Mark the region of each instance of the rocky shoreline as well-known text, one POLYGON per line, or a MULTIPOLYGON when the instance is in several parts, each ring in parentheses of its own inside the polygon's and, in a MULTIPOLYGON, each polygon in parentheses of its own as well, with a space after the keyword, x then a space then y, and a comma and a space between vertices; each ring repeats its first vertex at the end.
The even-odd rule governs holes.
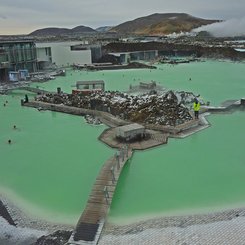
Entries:
POLYGON ((235 209, 230 209, 222 211, 199 214, 190 215, 170 216, 149 219, 125 225, 121 225, 111 224, 110 223, 106 224, 105 228, 102 235, 110 234, 115 235, 119 235, 134 234, 142 231, 146 229, 161 228, 178 227, 182 228, 194 225, 200 225, 207 224, 215 222, 224 221, 229 221, 236 218, 241 217, 245 217, 245 208, 239 208, 235 209))
MULTIPOLYGON (((0 199, 3 204, 7 210, 9 215, 13 220, 16 226, 19 227, 23 227, 46 231, 51 232, 62 229, 68 230, 72 230, 75 226, 65 224, 53 223, 40 218, 31 216, 26 213, 19 207, 13 203, 13 202, 2 195, 0 195, 0 199)), ((1 211, 0 216, 4 217, 1 211)))
POLYGON ((245 240, 244 236, 245 232, 245 224, 244 209, 237 209, 233 210, 205 215, 177 217, 169 218, 168 220, 172 219, 171 221, 172 225, 166 227, 166 218, 159 218, 148 220, 142 223, 138 222, 133 225, 129 225, 120 230, 116 228, 106 234, 106 229, 100 239, 99 245, 128 244, 151 244, 159 245, 157 244, 180 245, 205 245, 209 244, 222 245, 226 244, 239 245, 244 244, 245 240))
POLYGON ((7 243, 8 237, 11 243, 11 239, 16 239, 16 244, 31 245, 60 245, 65 244, 68 240, 73 230, 75 225, 70 225, 59 223, 53 223, 49 221, 35 217, 29 215, 11 201, 2 195, 0 195, 0 217, 4 218, 8 222, 9 226, 2 226, 2 231, 3 235, 0 238, 0 244, 2 244, 1 242, 7 243), (22 237, 17 236, 18 233, 23 233, 23 229, 25 231, 26 235, 22 237), (11 229, 15 234, 11 234, 11 229), (33 243, 34 239, 37 242, 33 243), (32 242, 27 244, 27 241, 32 242))
MULTIPOLYGON (((234 227, 235 223, 239 221, 239 227, 245 228, 245 207, 241 208, 237 208, 211 212, 207 213, 188 215, 163 216, 150 218, 139 221, 121 225, 110 223, 106 223, 98 244, 113 244, 112 240, 117 241, 116 244, 125 244, 126 240, 133 237, 137 239, 144 236, 145 232, 151 235, 158 231, 165 232, 169 230, 174 230, 179 229, 182 231, 190 229, 198 228, 200 235, 206 228, 211 226, 215 228, 223 225, 224 224, 234 227), (112 242, 108 243, 108 238, 112 242)), ((11 202, 4 199, 3 204, 7 209, 12 218, 17 223, 17 228, 22 229, 28 228, 30 233, 30 238, 23 237, 24 243, 17 243, 15 244, 36 245, 61 245, 66 244, 71 234, 74 227, 60 224, 53 224, 44 220, 40 221, 23 213, 23 211, 11 202), (35 243, 33 243, 34 236, 33 234, 41 236, 37 237, 35 243), (32 241, 32 243, 26 243, 28 241, 32 241)), ((154 236, 154 240, 159 242, 162 239, 159 233, 159 237, 154 236)), ((231 233, 228 239, 235 239, 231 233)), ((184 236, 180 236, 178 240, 184 239, 184 236)), ((8 231, 1 231, 6 235, 8 231)), ((13 239, 10 234, 8 239, 13 239)), ((3 237, 0 237, 0 241, 2 241, 3 237)), ((146 242, 143 244, 152 244, 147 242, 146 242)), ((191 245, 196 243, 187 243, 191 245)), ((201 242, 198 244, 206 244, 201 242)), ((2 211, 0 214, 3 217, 2 211)))

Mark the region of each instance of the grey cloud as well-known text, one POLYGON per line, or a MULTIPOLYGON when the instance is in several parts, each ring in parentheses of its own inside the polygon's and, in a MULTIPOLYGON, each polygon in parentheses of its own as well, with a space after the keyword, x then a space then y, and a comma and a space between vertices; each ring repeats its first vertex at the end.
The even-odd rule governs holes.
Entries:
POLYGON ((0 19, 7 19, 7 17, 3 15, 0 15, 0 19))
MULTIPOLYGON (((94 28, 105 25, 116 25, 126 21, 132 20, 137 18, 155 13, 178 12, 185 12, 197 17, 216 19, 230 19, 234 17, 238 18, 244 15, 245 7, 245 0, 221 0, 163 0, 153 0, 149 1, 143 0, 71 0, 41 0, 37 1, 33 0, 1 0, 0 5, 0 18, 3 19, 3 16, 7 16, 10 26, 22 27, 23 26, 35 26, 39 28, 50 26, 65 27, 73 27, 79 25, 86 25, 94 28)), ((7 27, 5 22, 4 25, 0 21, 0 31, 7 27)))

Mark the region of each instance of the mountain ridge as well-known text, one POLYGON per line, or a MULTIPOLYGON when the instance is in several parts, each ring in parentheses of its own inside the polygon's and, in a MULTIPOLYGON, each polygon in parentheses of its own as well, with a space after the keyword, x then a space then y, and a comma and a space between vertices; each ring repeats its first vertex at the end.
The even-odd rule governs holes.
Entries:
POLYGON ((133 20, 127 21, 116 26, 112 27, 101 27, 94 29, 93 28, 81 25, 73 28, 72 29, 66 28, 50 27, 36 30, 29 34, 30 36, 61 35, 67 35, 78 34, 89 33, 108 32, 106 31, 114 32, 120 34, 125 34, 148 35, 167 35, 172 33, 189 32, 193 29, 197 28, 201 26, 211 24, 216 22, 220 22, 220 20, 209 20, 196 17, 190 15, 185 13, 156 13, 150 15, 137 18, 133 20))
POLYGON ((31 36, 37 36, 54 35, 68 35, 82 33, 96 33, 97 31, 89 27, 81 25, 75 27, 70 29, 68 28, 50 27, 39 29, 34 31, 29 34, 31 36))
POLYGON ((184 13, 166 13, 162 14, 160 13, 156 13, 147 16, 138 18, 131 21, 125 22, 111 29, 113 31, 120 33, 125 33, 151 35, 165 35, 173 33, 188 32, 198 27, 210 24, 221 21, 219 20, 208 20, 192 16, 188 14, 184 13))

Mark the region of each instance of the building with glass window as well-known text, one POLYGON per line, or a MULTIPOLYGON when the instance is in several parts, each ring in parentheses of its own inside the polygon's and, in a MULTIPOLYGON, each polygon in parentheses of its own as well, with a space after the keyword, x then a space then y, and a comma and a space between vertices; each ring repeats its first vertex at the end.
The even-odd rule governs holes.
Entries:
POLYGON ((127 64, 131 62, 142 61, 150 61, 155 60, 158 56, 158 50, 146 50, 144 51, 123 52, 111 53, 110 54, 120 58, 120 63, 125 64, 127 64))
POLYGON ((36 46, 34 42, 29 40, 23 41, 0 41, 0 82, 4 82, 9 81, 9 73, 12 72, 16 72, 20 70, 26 70, 29 72, 35 72, 37 69, 37 65, 36 46))
POLYGON ((101 46, 95 46, 86 45, 80 41, 81 42, 43 42, 43 43, 31 41, 0 41, 0 82, 8 82, 6 81, 14 82, 24 80, 23 76, 30 73, 42 71, 48 68, 66 67, 75 64, 90 64, 94 61, 101 57, 101 46))

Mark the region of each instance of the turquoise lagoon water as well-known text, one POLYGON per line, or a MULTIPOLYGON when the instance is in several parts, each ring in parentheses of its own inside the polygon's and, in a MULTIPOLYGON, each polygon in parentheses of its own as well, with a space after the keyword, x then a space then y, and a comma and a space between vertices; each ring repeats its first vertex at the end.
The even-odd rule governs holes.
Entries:
POLYGON ((71 92, 77 80, 104 80, 106 84, 106 90, 114 90, 127 91, 131 83, 133 85, 143 81, 148 82, 152 80, 156 81, 159 84, 168 89, 191 91, 197 95, 200 94, 206 101, 210 101, 214 105, 220 105, 224 100, 236 99, 244 96, 245 83, 244 76, 244 71, 245 63, 220 62, 214 61, 210 61, 206 62, 197 62, 188 64, 174 65, 157 65, 158 69, 142 69, 111 71, 87 72, 67 72, 67 77, 61 77, 57 80, 42 84, 36 84, 56 92, 57 84, 61 85, 63 91, 71 92), (188 81, 190 77, 192 81, 188 81))
POLYGON ((170 139, 167 145, 135 154, 132 160, 125 168, 118 186, 116 194, 111 208, 110 217, 111 221, 127 222, 129 218, 133 219, 142 218, 145 216, 155 216, 159 214, 166 215, 186 214, 210 211, 227 208, 244 206, 245 202, 245 192, 244 188, 245 180, 245 157, 243 141, 245 128, 244 124, 245 118, 245 111, 243 112, 237 112, 231 115, 216 115, 208 118, 212 126, 207 129, 185 139, 170 139))
POLYGON ((0 145, 1 159, 0 164, 1 168, 0 175, 1 191, 26 211, 38 216, 55 221, 60 221, 70 223, 74 223, 78 220, 78 215, 85 206, 87 198, 93 185, 102 164, 115 152, 97 140, 97 138, 105 128, 105 126, 99 126, 93 127, 85 123, 82 117, 47 111, 38 112, 36 109, 23 107, 20 106, 20 100, 25 94, 14 93, 10 96, 0 96, 0 112, 1 116, 0 133, 0 145), (12 145, 7 144, 8 139, 12 139, 12 145), (7 107, 2 106, 7 99, 8 100, 7 107), (16 130, 13 129, 13 125, 17 126, 16 130))
MULTIPOLYGON (((103 163, 115 152, 96 139, 107 126, 88 126, 81 117, 46 111, 40 112, 32 108, 20 107, 20 99, 24 98, 25 91, 15 91, 7 96, 0 96, 0 143, 1 161, 0 182, 1 192, 30 214, 43 217, 49 220, 72 223, 76 222, 86 204, 87 199, 94 181, 103 163), (8 139, 14 142, 10 145, 6 143, 8 139), (2 105, 8 99, 7 107, 2 105), (17 130, 13 130, 13 125, 17 125, 17 130)), ((185 139, 179 140, 170 139, 167 145, 141 152, 136 152, 122 173, 111 208, 109 219, 115 222, 122 222, 122 216, 126 219, 149 216, 161 213, 165 215, 190 212, 197 210, 211 210, 224 207, 242 206, 245 202, 245 153, 243 149, 243 139, 245 112, 238 112, 227 115, 214 115, 207 117, 213 126, 185 139)), ((191 91, 208 101, 213 105, 217 105, 226 100, 244 97, 245 86, 244 69, 245 64, 226 62, 208 61, 174 66, 166 65, 159 65, 157 70, 128 70, 91 72, 79 71, 68 71, 66 77, 61 77, 47 83, 32 84, 53 91, 60 86, 64 92, 71 92, 76 81, 101 79, 105 81, 107 90, 117 90, 124 91, 128 90, 130 84, 137 84, 141 81, 149 81, 153 80, 169 89, 191 91)))

